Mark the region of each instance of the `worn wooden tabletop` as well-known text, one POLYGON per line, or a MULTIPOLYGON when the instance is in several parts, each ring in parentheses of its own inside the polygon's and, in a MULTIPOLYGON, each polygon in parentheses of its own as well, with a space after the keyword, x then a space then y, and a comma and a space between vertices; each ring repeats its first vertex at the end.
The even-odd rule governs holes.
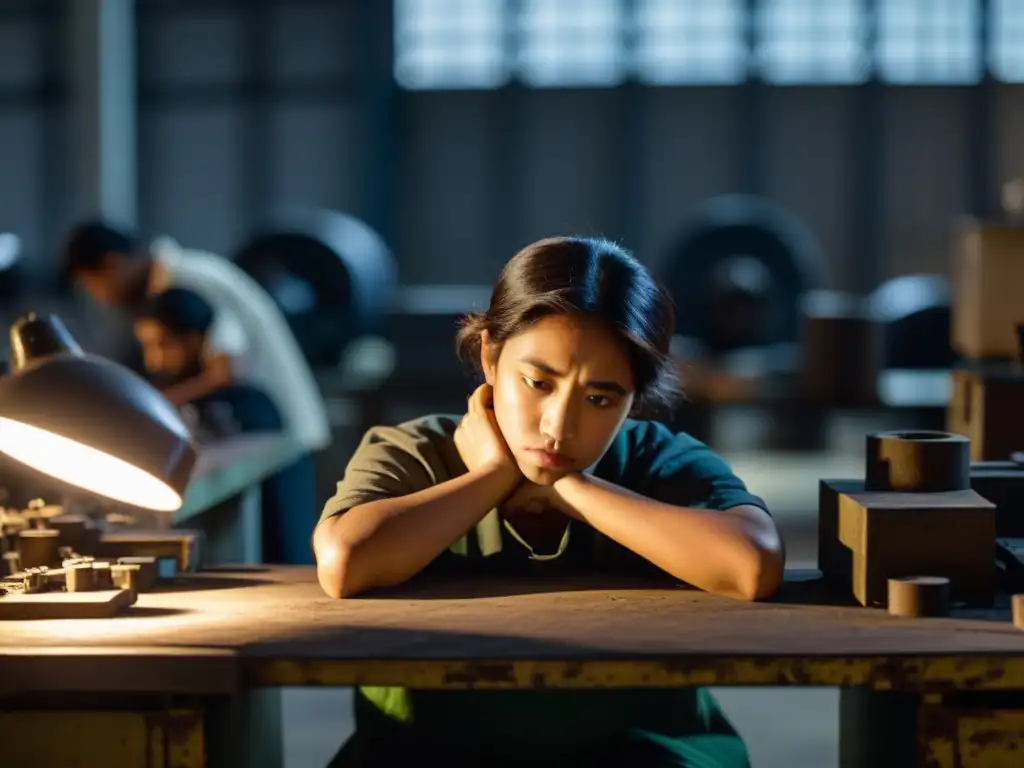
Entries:
POLYGON ((56 671, 55 663, 88 665, 116 677, 135 675, 134 685, 144 687, 178 674, 176 686, 225 689, 237 685, 314 685, 383 684, 510 687, 722 684, 870 685, 880 687, 1024 688, 1024 633, 1011 625, 1008 608, 945 619, 897 619, 880 610, 825 604, 816 582, 790 581, 772 602, 747 604, 683 588, 585 578, 533 581, 423 584, 370 597, 335 601, 322 596, 311 568, 285 567, 183 575, 173 587, 139 596, 138 603, 122 617, 104 620, 7 622, 0 629, 0 690, 26 684, 26 665, 56 671), (9 675, 9 665, 22 669, 15 683, 9 675), (191 659, 199 670, 182 678, 191 659))

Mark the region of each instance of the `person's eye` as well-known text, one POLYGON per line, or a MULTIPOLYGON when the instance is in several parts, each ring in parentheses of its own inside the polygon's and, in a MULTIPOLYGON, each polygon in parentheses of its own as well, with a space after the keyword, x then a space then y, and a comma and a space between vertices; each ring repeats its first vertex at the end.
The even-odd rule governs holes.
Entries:
POLYGON ((523 376, 523 381, 529 388, 541 391, 546 391, 550 388, 547 383, 539 380, 533 379, 527 376, 523 376))
POLYGON ((605 395, 591 395, 586 399, 593 405, 600 408, 609 407, 612 403, 612 399, 605 395))

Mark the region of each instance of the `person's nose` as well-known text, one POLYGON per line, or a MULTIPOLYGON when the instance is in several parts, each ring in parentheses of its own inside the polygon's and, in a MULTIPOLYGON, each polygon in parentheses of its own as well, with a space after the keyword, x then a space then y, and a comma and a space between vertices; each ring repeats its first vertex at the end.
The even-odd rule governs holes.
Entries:
POLYGON ((577 430, 579 417, 578 408, 569 392, 562 395, 553 395, 547 399, 541 425, 541 430, 545 438, 554 445, 555 450, 561 449, 566 442, 574 438, 577 430))

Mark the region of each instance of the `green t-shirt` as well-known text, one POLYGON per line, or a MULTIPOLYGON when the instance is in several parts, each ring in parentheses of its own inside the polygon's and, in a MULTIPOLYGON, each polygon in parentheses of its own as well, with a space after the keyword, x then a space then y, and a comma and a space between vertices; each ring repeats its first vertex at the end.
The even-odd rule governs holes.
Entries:
MULTIPOLYGON (((357 728, 362 729, 392 722, 457 743, 484 747, 502 745, 502 752, 538 757, 589 749, 626 732, 649 732, 652 739, 672 751, 671 741, 704 734, 737 737, 710 694, 700 689, 667 690, 661 689, 574 691, 426 691, 395 688, 363 688, 357 706, 357 728)), ((592 473, 597 477, 662 502, 694 508, 724 510, 742 504, 767 509, 763 500, 751 494, 721 458, 699 441, 654 422, 627 420, 592 473)), ((393 427, 377 427, 368 431, 351 459, 333 497, 325 504, 321 521, 373 500, 402 496, 447 481, 467 471, 452 438, 461 418, 434 414, 393 427)), ((431 567, 469 575, 481 573, 520 574, 584 571, 660 574, 660 569, 587 525, 574 522, 555 559, 535 560, 510 526, 499 524, 495 509, 471 532, 438 557, 431 567)), ((745 756, 741 762, 715 760, 707 765, 745 765, 745 756)))

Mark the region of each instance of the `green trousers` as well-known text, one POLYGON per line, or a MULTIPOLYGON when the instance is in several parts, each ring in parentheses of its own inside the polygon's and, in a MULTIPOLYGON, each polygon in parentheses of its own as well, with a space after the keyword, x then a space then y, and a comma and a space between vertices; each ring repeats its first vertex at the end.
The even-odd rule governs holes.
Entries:
POLYGON ((481 746, 458 743, 396 722, 386 717, 357 692, 356 697, 356 732, 341 748, 327 768, 379 768, 390 766, 436 764, 451 768, 613 768, 750 768, 749 757, 742 739, 723 716, 717 717, 712 732, 685 734, 666 733, 667 728, 652 729, 632 727, 619 734, 610 736, 606 742, 569 754, 563 753, 540 759, 534 754, 524 755, 500 744, 481 746))

